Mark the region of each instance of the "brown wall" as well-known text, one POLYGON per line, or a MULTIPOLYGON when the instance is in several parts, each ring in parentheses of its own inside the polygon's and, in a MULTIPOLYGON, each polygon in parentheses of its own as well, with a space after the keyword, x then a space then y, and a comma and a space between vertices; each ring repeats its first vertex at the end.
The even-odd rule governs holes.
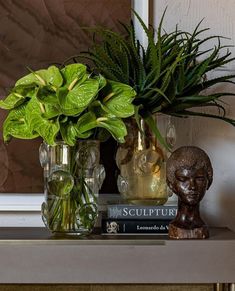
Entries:
MULTIPOLYGON (((131 0, 48 0, 44 1, 38 0, 0 0, 0 96, 4 97, 7 93, 9 89, 19 77, 27 73, 27 67, 35 70, 49 65, 53 63, 61 63, 71 56, 77 54, 88 47, 91 39, 80 27, 100 25, 111 28, 116 31, 121 29, 116 20, 127 23, 130 19, 130 14, 131 0)), ((39 139, 32 141, 12 140, 8 146, 3 145, 2 138, 2 134, 0 134, 0 192, 42 192, 42 171, 39 165, 38 158, 38 148, 40 143, 39 139)), ((112 141, 110 145, 103 145, 103 159, 107 169, 110 174, 106 180, 103 188, 103 192, 116 192, 116 184, 114 175, 115 169, 114 162, 110 164, 110 157, 113 158, 115 150, 115 143, 112 141)), ((0 112, 0 129, 2 132, 2 124, 6 114, 2 109, 0 112)))

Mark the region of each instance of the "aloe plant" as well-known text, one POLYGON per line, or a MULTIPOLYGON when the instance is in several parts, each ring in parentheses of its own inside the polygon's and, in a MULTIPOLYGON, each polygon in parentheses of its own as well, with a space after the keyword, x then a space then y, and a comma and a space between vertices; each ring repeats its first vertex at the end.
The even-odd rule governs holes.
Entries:
POLYGON ((61 69, 54 66, 28 74, 17 81, 10 93, 5 99, 0 101, 0 107, 10 111, 3 125, 3 133, 4 141, 8 142, 12 137, 24 139, 31 139, 41 136, 48 145, 54 145, 57 139, 61 139, 71 146, 75 145, 77 139, 98 138, 104 136, 104 132, 111 134, 118 142, 124 142, 124 138, 126 134, 126 126, 122 119, 134 115, 134 108, 132 102, 136 92, 128 85, 118 82, 107 80, 101 75, 92 75, 88 73, 85 65, 81 64, 70 64, 61 69))
MULTIPOLYGON (((152 28, 148 28, 136 12, 134 12, 148 38, 148 45, 146 50, 137 38, 133 24, 128 26, 123 24, 126 34, 123 35, 104 28, 98 28, 90 29, 93 33, 94 42, 89 51, 83 52, 78 57, 86 58, 92 61, 96 69, 106 77, 113 80, 118 81, 131 85, 135 90, 137 94, 133 102, 136 112, 136 118, 143 117, 163 144, 164 142, 152 118, 152 114, 159 112, 173 116, 186 117, 193 115, 218 118, 235 126, 235 120, 226 117, 223 105, 219 98, 226 95, 234 96, 235 94, 228 92, 204 94, 204 90, 222 82, 229 82, 233 83, 232 79, 235 75, 227 75, 208 80, 206 77, 208 72, 215 70, 234 60, 231 56, 231 52, 222 53, 225 48, 229 49, 229 46, 221 46, 221 36, 201 37, 202 33, 209 28, 200 29, 201 21, 192 33, 178 30, 177 26, 173 32, 166 33, 162 28, 165 11, 162 17, 157 32, 152 28), (221 113, 216 114, 203 113, 199 111, 191 111, 190 108, 207 107, 216 107, 221 113), (209 50, 202 50, 201 46, 214 39, 219 42, 209 50), (95 41, 98 37, 99 41, 95 41)), ((75 62, 78 59, 74 57, 75 62)))

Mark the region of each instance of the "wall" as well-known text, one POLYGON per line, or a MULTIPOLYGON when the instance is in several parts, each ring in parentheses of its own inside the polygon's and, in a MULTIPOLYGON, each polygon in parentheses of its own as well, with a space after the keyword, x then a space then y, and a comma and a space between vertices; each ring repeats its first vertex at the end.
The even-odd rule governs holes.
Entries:
MULTIPOLYGON (((232 126, 221 121, 201 117, 191 119, 189 123, 187 120, 179 120, 178 123, 185 132, 192 132, 184 135, 188 138, 178 140, 178 145, 188 144, 191 143, 204 149, 210 157, 214 168, 214 181, 201 204, 202 208, 202 212, 207 222, 213 225, 226 225, 235 231, 235 195, 234 191, 235 187, 235 128, 232 126)), ((174 30, 177 23, 180 29, 192 32, 196 25, 204 18, 201 28, 210 27, 210 31, 205 33, 204 36, 211 35, 221 35, 231 38, 231 40, 224 40, 224 44, 235 44, 235 2, 232 0, 199 0, 195 1, 189 0, 155 0, 153 3, 154 26, 157 27, 160 19, 164 10, 167 5, 167 10, 163 26, 168 32, 174 30)), ((223 98, 227 103, 226 108, 229 117, 235 118, 235 98, 227 98, 223 98)), ((235 74, 235 61, 221 70, 214 73, 214 77, 223 74, 235 74)), ((225 92, 231 92, 235 93, 235 85, 224 84, 215 90, 217 91, 222 90, 225 92)), ((231 48, 232 55, 235 57, 235 48, 231 48)), ((213 48, 213 42, 209 45, 213 48)))

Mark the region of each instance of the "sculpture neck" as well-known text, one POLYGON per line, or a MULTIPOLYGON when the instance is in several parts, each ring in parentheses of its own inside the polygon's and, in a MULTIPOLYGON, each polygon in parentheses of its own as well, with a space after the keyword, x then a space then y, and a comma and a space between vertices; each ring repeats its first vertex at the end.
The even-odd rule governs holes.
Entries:
POLYGON ((193 216, 197 215, 200 216, 200 208, 199 204, 195 205, 190 205, 186 204, 183 202, 179 200, 178 203, 178 213, 183 213, 188 216, 193 216))
POLYGON ((175 221, 178 226, 187 228, 188 229, 194 228, 196 227, 200 227, 205 224, 201 218, 200 215, 200 208, 199 204, 195 205, 190 205, 186 204, 180 200, 178 202, 178 213, 176 218, 175 221))

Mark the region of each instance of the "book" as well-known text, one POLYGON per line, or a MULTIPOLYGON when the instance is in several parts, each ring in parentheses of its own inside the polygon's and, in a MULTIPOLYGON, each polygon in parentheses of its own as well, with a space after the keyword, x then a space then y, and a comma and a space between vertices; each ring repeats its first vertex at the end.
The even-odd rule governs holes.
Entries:
POLYGON ((138 220, 138 219, 142 220, 153 219, 151 220, 162 219, 174 219, 177 213, 177 207, 176 205, 168 206, 147 206, 133 205, 117 204, 115 205, 108 205, 107 208, 107 218, 114 219, 120 219, 118 220, 125 219, 138 220))
POLYGON ((102 232, 108 234, 124 234, 122 233, 131 234, 145 234, 168 234, 168 230, 169 224, 171 220, 120 220, 106 219, 102 219, 102 232))

